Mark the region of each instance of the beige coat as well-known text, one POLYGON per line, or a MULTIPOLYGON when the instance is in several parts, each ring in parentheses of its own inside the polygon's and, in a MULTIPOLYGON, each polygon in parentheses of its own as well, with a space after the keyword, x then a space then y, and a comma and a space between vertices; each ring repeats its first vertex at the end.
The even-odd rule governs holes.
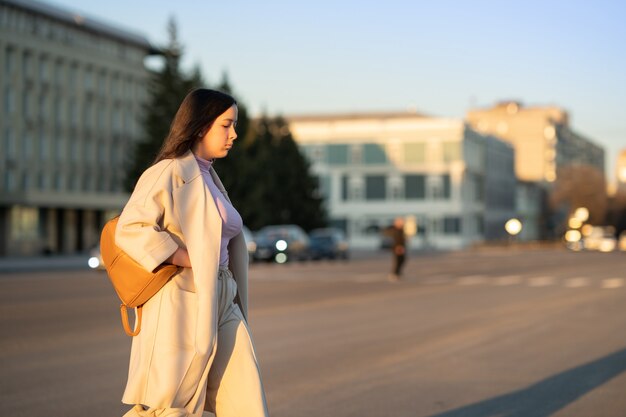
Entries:
MULTIPOLYGON (((142 404, 157 408, 185 408, 192 414, 204 407, 208 372, 216 350, 217 334, 217 279, 222 222, 211 194, 205 183, 193 154, 189 151, 181 158, 163 160, 147 169, 140 178, 120 217, 115 236, 116 244, 150 272, 173 254, 178 247, 187 248, 193 268, 185 268, 170 281, 152 298, 143 307, 142 329, 139 335, 133 338, 127 385, 122 400, 126 404, 142 404)), ((248 256, 243 234, 238 234, 229 244, 230 268, 237 282, 240 308, 247 319, 247 288, 248 256)), ((211 173, 217 186, 226 195, 222 184, 212 167, 211 173)))

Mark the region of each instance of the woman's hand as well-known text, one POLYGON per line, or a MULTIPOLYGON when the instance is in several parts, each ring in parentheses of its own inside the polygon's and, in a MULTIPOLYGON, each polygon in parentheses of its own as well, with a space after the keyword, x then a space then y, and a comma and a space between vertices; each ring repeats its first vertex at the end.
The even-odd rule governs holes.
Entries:
POLYGON ((164 262, 184 267, 191 268, 191 264, 189 256, 187 250, 179 247, 168 259, 164 262))

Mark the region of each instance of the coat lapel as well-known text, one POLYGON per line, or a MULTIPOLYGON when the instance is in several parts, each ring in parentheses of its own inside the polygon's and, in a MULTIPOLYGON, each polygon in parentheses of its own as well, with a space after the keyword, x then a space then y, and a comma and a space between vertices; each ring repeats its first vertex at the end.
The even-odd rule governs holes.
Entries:
POLYGON ((198 298, 198 316, 196 332, 196 352, 203 354, 211 353, 217 332, 217 305, 216 301, 217 281, 217 274, 219 263, 220 242, 222 223, 218 210, 208 188, 205 183, 193 155, 190 151, 179 160, 180 175, 185 183, 174 191, 174 205, 177 210, 182 232, 186 243, 192 267, 195 287, 198 298))

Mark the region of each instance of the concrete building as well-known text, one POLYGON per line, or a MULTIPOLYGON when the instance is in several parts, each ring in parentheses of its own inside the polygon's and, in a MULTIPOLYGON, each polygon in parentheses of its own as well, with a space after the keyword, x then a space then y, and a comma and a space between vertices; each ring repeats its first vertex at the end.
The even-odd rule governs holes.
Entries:
POLYGON ((524 107, 520 102, 509 101, 499 103, 491 108, 470 110, 467 114, 467 121, 476 130, 482 133, 494 135, 514 145, 516 158, 515 163, 517 178, 522 181, 543 182, 554 182, 557 178, 558 168, 575 163, 591 165, 604 173, 605 158, 604 149, 587 138, 573 131, 569 125, 569 115, 562 109, 554 106, 538 107, 524 107))
POLYGON ((616 167, 616 177, 618 191, 619 190, 623 192, 626 192, 626 148, 619 153, 617 158, 616 167))
POLYGON ((515 150, 515 165, 516 175, 519 180, 516 200, 517 214, 524 226, 519 237, 523 240, 534 240, 547 237, 550 232, 547 226, 549 222, 546 199, 551 189, 551 183, 556 181, 560 168, 574 164, 589 165, 604 173, 605 158, 604 149, 571 129, 567 112, 560 108, 552 106, 538 107, 524 107, 520 102, 506 101, 486 109, 475 109, 468 112, 467 121, 473 128, 482 133, 494 135, 511 144, 515 150))
POLYGON ((122 186, 125 159, 130 145, 140 133, 138 118, 144 101, 148 74, 143 59, 155 51, 144 37, 40 2, 21 0, 0 0, 0 136, 0 256, 32 255, 42 253, 69 253, 86 250, 98 242, 101 225, 111 214, 120 210, 128 197, 122 186))
POLYGON ((460 120, 428 117, 414 113, 389 113, 317 116, 296 116, 287 118, 294 138, 311 162, 313 171, 319 178, 321 192, 333 224, 346 230, 353 246, 374 248, 380 244, 380 229, 389 225, 396 216, 405 216, 416 233, 411 242, 412 247, 461 248, 473 242, 504 237, 504 222, 514 214, 515 180, 513 163, 514 153, 511 145, 471 130, 460 120))

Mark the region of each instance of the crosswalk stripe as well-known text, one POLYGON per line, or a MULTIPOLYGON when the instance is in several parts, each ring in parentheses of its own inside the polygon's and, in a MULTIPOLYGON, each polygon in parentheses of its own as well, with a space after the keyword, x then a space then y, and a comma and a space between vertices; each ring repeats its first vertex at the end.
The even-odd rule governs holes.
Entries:
POLYGON ((574 277, 576 278, 571 278, 566 280, 565 285, 566 287, 571 288, 578 288, 590 285, 590 281, 588 278, 584 277, 574 277))
POLYGON ((602 288, 605 289, 612 289, 622 287, 624 284, 624 279, 622 278, 612 278, 608 279, 604 279, 602 282, 602 288))
POLYGON ((540 287, 547 286, 555 284, 555 278, 550 276, 541 276, 539 277, 535 277, 529 278, 529 282, 528 285, 532 287, 540 287))
POLYGON ((425 285, 439 285, 446 284, 450 282, 451 282, 451 278, 448 276, 444 275, 442 276, 433 276, 425 278, 422 282, 425 285))
POLYGON ((474 275, 472 276, 466 276, 462 277, 458 280, 459 285, 475 285, 482 284, 487 282, 487 278, 485 276, 481 275, 474 275))
POLYGON ((506 286, 520 284, 522 281, 522 277, 518 275, 509 275, 511 276, 506 276, 498 277, 495 281, 495 285, 502 286, 506 286))
POLYGON ((360 274, 354 276, 353 279, 354 282, 373 282, 380 281, 384 280, 384 274, 360 274))

